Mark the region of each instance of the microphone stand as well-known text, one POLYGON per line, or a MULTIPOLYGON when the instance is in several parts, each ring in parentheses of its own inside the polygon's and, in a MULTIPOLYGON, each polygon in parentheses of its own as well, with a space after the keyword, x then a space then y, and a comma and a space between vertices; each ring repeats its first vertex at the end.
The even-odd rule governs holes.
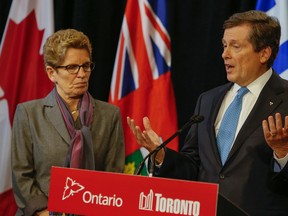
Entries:
POLYGON ((177 136, 181 134, 183 131, 184 130, 190 126, 195 123, 198 123, 204 120, 204 117, 202 116, 197 115, 193 115, 188 122, 185 123, 183 127, 178 130, 171 136, 166 140, 158 146, 152 151, 147 155, 144 158, 139 165, 137 170, 133 173, 136 175, 139 175, 142 170, 146 160, 148 159, 146 158, 151 158, 151 156, 155 156, 154 157, 151 161, 152 161, 152 163, 150 167, 149 176, 152 176, 154 172, 155 157, 158 152, 163 148, 177 136))

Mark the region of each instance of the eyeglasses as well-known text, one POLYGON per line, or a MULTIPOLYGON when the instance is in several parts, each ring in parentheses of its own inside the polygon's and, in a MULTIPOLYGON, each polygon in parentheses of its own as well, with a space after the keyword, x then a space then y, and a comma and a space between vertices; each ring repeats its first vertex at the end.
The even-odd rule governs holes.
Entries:
POLYGON ((77 74, 79 71, 81 67, 82 67, 85 72, 90 72, 94 69, 95 65, 95 63, 91 62, 87 62, 81 65, 76 64, 72 64, 64 66, 58 66, 54 67, 57 69, 60 68, 64 68, 66 70, 71 74, 77 74))

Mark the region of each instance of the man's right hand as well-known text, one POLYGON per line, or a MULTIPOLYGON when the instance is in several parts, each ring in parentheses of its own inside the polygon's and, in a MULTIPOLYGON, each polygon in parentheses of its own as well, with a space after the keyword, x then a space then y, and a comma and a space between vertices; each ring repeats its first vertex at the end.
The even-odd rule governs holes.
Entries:
MULTIPOLYGON (((154 130, 152 129, 149 118, 148 117, 144 117, 143 120, 144 129, 145 130, 141 131, 140 127, 136 125, 135 121, 129 117, 127 117, 127 122, 131 130, 135 137, 138 144, 144 147, 150 152, 154 150, 155 148, 161 144, 161 142, 160 138, 154 130)), ((165 153, 164 149, 161 149, 158 154, 157 153, 155 160, 156 158, 157 163, 162 163, 164 159, 165 153)))

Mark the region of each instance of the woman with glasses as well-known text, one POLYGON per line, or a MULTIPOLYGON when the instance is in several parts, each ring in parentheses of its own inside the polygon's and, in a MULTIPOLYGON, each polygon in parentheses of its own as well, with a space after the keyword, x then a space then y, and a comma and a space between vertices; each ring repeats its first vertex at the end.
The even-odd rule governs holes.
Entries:
POLYGON ((117 172, 123 172, 125 156, 123 132, 120 113, 118 108, 110 104, 92 98, 88 91, 88 82, 95 65, 92 61, 92 48, 88 37, 81 32, 72 29, 58 31, 49 37, 44 46, 44 60, 46 72, 54 87, 50 93, 44 98, 23 103, 18 105, 15 114, 12 133, 12 154, 13 188, 16 201, 19 208, 17 215, 49 215, 47 205, 50 177, 50 170, 52 166, 59 166, 102 171, 117 172))

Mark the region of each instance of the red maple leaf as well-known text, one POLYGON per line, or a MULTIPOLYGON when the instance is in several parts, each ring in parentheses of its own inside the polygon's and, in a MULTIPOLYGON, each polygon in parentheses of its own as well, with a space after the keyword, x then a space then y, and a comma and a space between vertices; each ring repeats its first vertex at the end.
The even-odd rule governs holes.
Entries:
POLYGON ((15 110, 18 103, 34 99, 43 97, 52 89, 53 85, 47 76, 44 69, 43 56, 39 54, 40 47, 43 39, 44 30, 38 30, 38 28, 34 9, 24 20, 17 24, 12 20, 9 20, 0 58, 0 68, 1 74, 0 85, 4 91, 5 95, 3 96, 8 100, 10 120, 11 124, 12 122, 15 110))

